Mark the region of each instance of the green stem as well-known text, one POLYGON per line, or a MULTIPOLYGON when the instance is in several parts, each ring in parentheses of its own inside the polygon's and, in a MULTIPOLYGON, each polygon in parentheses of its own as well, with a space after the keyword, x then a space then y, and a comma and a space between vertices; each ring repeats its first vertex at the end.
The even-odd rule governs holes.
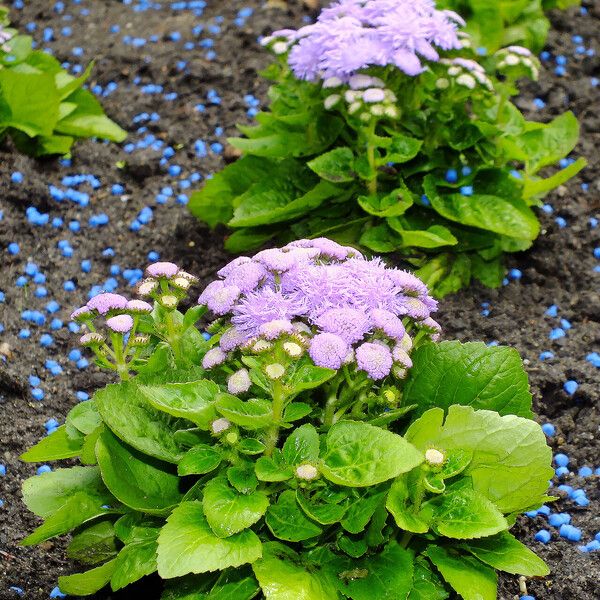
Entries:
POLYGON ((271 456, 277 444, 279 436, 280 423, 282 419, 285 402, 285 395, 282 383, 278 380, 273 383, 272 404, 272 413, 273 423, 271 427, 267 430, 265 444, 266 447, 264 455, 271 456))
POLYGON ((367 188, 370 195, 376 195, 378 187, 377 176, 377 167, 375 153, 375 145, 373 142, 377 122, 373 118, 366 133, 367 139, 367 157, 370 170, 373 174, 373 178, 367 182, 367 188))
POLYGON ((114 353, 116 370, 121 380, 126 381, 130 379, 129 370, 126 362, 124 358, 123 347, 123 337, 121 334, 111 333, 111 337, 114 353))
POLYGON ((165 323, 167 331, 167 341, 171 347, 173 351, 175 358, 176 362, 181 362, 182 356, 180 341, 180 336, 173 318, 173 312, 167 311, 165 314, 165 323))

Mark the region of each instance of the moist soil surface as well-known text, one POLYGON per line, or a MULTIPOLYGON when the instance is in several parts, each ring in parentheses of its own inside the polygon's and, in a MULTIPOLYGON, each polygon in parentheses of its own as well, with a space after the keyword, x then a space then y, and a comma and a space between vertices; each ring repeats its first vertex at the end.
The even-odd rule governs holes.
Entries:
MULTIPOLYGON (((70 311, 86 301, 89 289, 115 275, 119 291, 132 292, 119 272, 143 267, 151 250, 200 276, 203 285, 231 258, 222 250, 223 232, 212 233, 189 216, 177 197, 202 184, 192 181, 220 169, 229 155, 224 138, 235 133, 235 122, 249 122, 247 94, 266 100, 266 86, 256 75, 270 60, 256 40, 276 28, 300 26, 309 12, 293 1, 288 9, 266 8, 254 0, 209 1, 202 17, 189 10, 171 10, 171 2, 124 3, 108 0, 68 2, 60 13, 46 0, 30 0, 10 14, 19 30, 35 23, 34 39, 70 65, 96 61, 90 85, 112 90, 101 99, 108 114, 130 132, 131 153, 119 146, 86 141, 76 144, 71 165, 53 159, 39 162, 15 153, 9 143, 0 148, 0 289, 6 296, 0 307, 0 461, 7 469, 0 483, 0 599, 28 598, 34 600, 48 598, 60 575, 84 569, 65 560, 65 541, 50 541, 39 547, 21 548, 18 542, 39 523, 21 504, 20 486, 38 467, 20 462, 18 456, 45 434, 44 425, 51 417, 61 422, 77 400, 76 391, 92 393, 108 379, 93 366, 77 365, 67 357, 79 338, 65 327, 49 328, 55 317, 67 324, 70 311), (89 173, 100 179, 100 187, 79 186, 91 199, 88 207, 52 200, 48 185, 62 187, 63 176, 89 173), (36 263, 47 280, 16 286, 28 262, 36 263), (50 223, 40 228, 28 222, 25 212, 31 205, 50 216, 50 223), (144 206, 153 208, 152 220, 135 233, 129 227, 144 206), (46 324, 39 326, 23 321, 22 312, 28 308, 45 312, 46 324), (91 215, 107 214, 109 223, 98 228, 88 225, 91 215), (67 239, 74 253, 66 258, 56 244, 67 239), (159 162, 167 145, 177 150, 167 164, 159 162), (62 373, 52 375, 46 365, 49 358, 62 366, 62 373), (239 10, 252 7, 253 14, 235 23, 239 10), (52 345, 43 348, 39 340, 44 333, 52 334, 52 345), (50 299, 61 305, 55 314, 44 310, 50 299), (21 251, 14 256, 6 250, 10 242, 18 242, 21 251), (31 387, 43 389, 44 399, 35 400, 31 387), (66 225, 79 220, 82 230, 73 233, 66 225), (55 40, 43 42, 46 28, 52 28, 55 40), (113 195, 111 185, 122 183, 125 192, 113 195), (165 205, 154 200, 161 190, 168 196, 165 205), (10 180, 15 170, 23 174, 22 184, 10 180), (168 173, 167 165, 180 165, 181 174, 168 173), (62 286, 69 279, 77 288, 69 293, 62 286), (136 115, 157 113, 151 122, 136 115), (40 286, 48 291, 45 298, 35 294, 40 286), (30 382, 31 374, 40 377, 41 383, 30 382), (106 256, 108 246, 114 250, 114 257, 106 256), (196 140, 206 142, 206 153, 196 140), (80 264, 91 260, 91 270, 80 264)), ((584 155, 590 163, 577 179, 548 197, 546 211, 539 211, 544 230, 532 250, 509 258, 510 267, 521 272, 496 291, 474 286, 444 300, 438 315, 447 339, 494 341, 516 347, 525 359, 540 423, 553 423, 557 432, 548 439, 554 450, 569 455, 571 473, 553 482, 585 489, 590 505, 580 507, 561 490, 552 511, 568 513, 583 535, 579 544, 564 540, 543 516, 519 518, 515 534, 547 561, 553 572, 545 579, 527 581, 528 593, 542 600, 598 600, 599 592, 600 552, 584 553, 579 548, 600 532, 599 477, 578 477, 581 466, 600 467, 600 388, 597 369, 585 357, 600 348, 599 271, 592 250, 600 245, 600 228, 589 221, 600 216, 600 139, 599 90, 592 78, 600 76, 600 57, 577 54, 572 35, 583 36, 583 45, 600 55, 600 2, 596 1, 583 16, 578 9, 552 14, 553 29, 546 49, 550 52, 538 83, 525 85, 518 104, 531 118, 546 120, 570 108, 582 122, 581 142, 574 155, 584 155), (555 75, 556 55, 567 56, 566 75, 555 75), (534 534, 547 528, 553 536, 547 546, 535 541, 534 534), (561 326, 567 335, 552 341, 549 332, 561 326), (571 395, 562 386, 570 379, 579 384, 571 395), (534 108, 533 98, 543 99, 546 108, 534 108), (558 307, 557 316, 545 315, 552 304, 558 307), (539 360, 543 351, 553 352, 553 359, 539 360)), ((98 594, 97 599, 120 598, 158 600, 160 585, 153 580, 119 594, 98 594)), ((520 596, 517 576, 501 575, 499 598, 507 600, 520 596)))

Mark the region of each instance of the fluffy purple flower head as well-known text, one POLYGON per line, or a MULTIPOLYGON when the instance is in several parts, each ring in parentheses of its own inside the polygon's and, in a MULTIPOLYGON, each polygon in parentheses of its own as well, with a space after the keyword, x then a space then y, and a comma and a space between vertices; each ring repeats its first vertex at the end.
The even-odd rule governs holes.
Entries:
POLYGON ((248 370, 243 368, 230 375, 227 381, 228 392, 235 395, 247 392, 251 386, 251 382, 248 370))
POLYGON ((393 363, 392 353, 386 345, 382 344, 366 342, 358 347, 355 354, 358 368, 366 372, 371 379, 378 380, 385 378, 390 373, 393 363))
POLYGON ((263 338, 270 341, 275 340, 283 334, 291 334, 293 331, 293 325, 289 320, 283 319, 275 319, 277 320, 270 321, 260 326, 259 331, 259 335, 263 338))
POLYGON ((202 363, 202 367, 207 370, 213 368, 213 367, 223 363, 226 359, 227 355, 221 348, 215 347, 207 351, 203 358, 202 363))
POLYGON ((136 313, 150 313, 153 309, 152 305, 147 302, 140 300, 135 299, 127 301, 126 309, 136 313))
POLYGON ((369 319, 365 313, 355 308, 336 308, 328 310, 316 319, 315 323, 322 332, 336 334, 348 344, 353 344, 363 339, 364 335, 368 332, 370 325, 369 319))
POLYGON ((198 304, 204 304, 216 315, 224 315, 231 311, 235 303, 239 298, 241 291, 237 286, 227 285, 220 279, 209 284, 202 293, 198 300, 198 304))
POLYGON ((455 12, 436 9, 435 3, 430 0, 339 0, 321 12, 316 23, 303 27, 297 31, 284 30, 273 33, 273 38, 284 38, 293 45, 288 60, 291 67, 297 77, 311 81, 336 77, 346 82, 361 69, 371 66, 394 65, 407 74, 413 76, 425 70, 421 60, 439 61, 438 48, 442 50, 460 49, 457 27, 465 23, 455 12))
POLYGON ((95 311, 86 305, 78 308, 70 314, 70 319, 76 321, 83 320, 87 317, 92 317, 95 311))
POLYGON ((309 354, 315 365, 332 369, 339 369, 344 362, 350 351, 349 345, 339 336, 331 333, 319 333, 311 340, 309 348, 309 354))
POLYGON ((388 310, 382 309, 373 309, 370 314, 371 320, 374 327, 381 330, 386 335, 391 338, 399 341, 402 340, 405 334, 405 328, 401 320, 394 314, 388 310))
POLYGON ((224 278, 228 276, 231 272, 239 266, 247 263, 251 262, 251 258, 244 256, 240 256, 231 261, 225 266, 218 271, 217 272, 218 275, 224 278))
POLYGON ((146 268, 146 272, 148 276, 155 277, 166 277, 168 278, 173 277, 179 272, 179 268, 176 264, 169 262, 157 262, 152 264, 151 264, 146 268))
POLYGON ((242 292, 246 293, 255 290, 263 279, 268 275, 266 268, 261 264, 254 262, 246 262, 228 270, 227 274, 224 280, 225 286, 235 286, 242 292))
POLYGON ((296 317, 305 314, 303 302, 299 299, 286 295, 277 289, 264 288, 258 291, 247 294, 233 309, 233 316, 231 320, 238 331, 245 335, 249 339, 260 335, 260 327, 268 323, 277 320, 291 321, 296 317))
POLYGON ((126 308, 128 300, 123 296, 119 294, 109 293, 100 293, 88 301, 86 305, 89 309, 97 310, 99 314, 104 315, 113 310, 123 309, 126 308))
POLYGON ((132 329, 134 324, 133 319, 130 315, 122 314, 107 319, 106 324, 113 332, 118 333, 128 333, 132 329))
POLYGON ((236 327, 232 327, 224 332, 221 336, 219 343, 221 349, 226 352, 233 350, 239 347, 247 341, 246 336, 235 328, 236 327))

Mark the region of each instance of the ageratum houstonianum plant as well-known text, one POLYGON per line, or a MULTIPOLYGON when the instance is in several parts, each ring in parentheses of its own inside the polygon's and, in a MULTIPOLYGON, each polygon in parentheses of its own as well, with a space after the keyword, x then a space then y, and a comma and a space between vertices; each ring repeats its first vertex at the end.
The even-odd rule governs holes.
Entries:
POLYGON ((42 50, 33 50, 31 37, 19 34, 17 30, 9 27, 8 10, 0 5, 0 144, 5 137, 10 137, 21 152, 37 156, 58 154, 63 155, 69 154, 73 144, 77 139, 94 137, 119 142, 125 140, 126 132, 104 114, 102 107, 91 92, 83 87, 90 75, 93 67, 91 63, 80 77, 73 77, 62 67, 57 59, 42 50))
POLYGON ((150 265, 138 291, 144 300, 130 300, 118 294, 101 293, 72 314, 86 329, 80 342, 94 351, 99 365, 117 373, 121 381, 107 386, 71 410, 64 425, 24 454, 26 462, 77 458, 80 464, 31 477, 22 486, 26 506, 45 521, 22 543, 32 545, 72 531, 67 556, 89 566, 88 571, 58 579, 63 593, 89 595, 109 584, 115 591, 157 571, 164 582, 163 600, 207 598, 303 600, 433 600, 459 595, 468 600, 495 600, 497 571, 540 577, 549 571, 540 559, 508 532, 519 514, 545 503, 552 457, 540 427, 533 421, 527 378, 516 350, 477 343, 439 342, 440 326, 430 317, 437 307, 424 284, 411 273, 386 267, 379 259, 366 259, 355 250, 322 238, 298 241, 230 262, 201 294, 199 304, 182 313, 178 308, 196 279, 170 262, 150 265), (212 318, 205 335, 195 324, 207 309, 212 318))
POLYGON ((509 98, 517 92, 515 81, 522 76, 537 77, 539 62, 527 49, 511 46, 483 59, 472 51, 468 37, 459 32, 460 17, 453 12, 436 10, 431 0, 342 0, 323 10, 316 23, 295 30, 282 30, 263 40, 277 58, 265 75, 276 82, 269 92, 270 108, 257 116, 258 125, 238 127, 246 137, 229 140, 244 156, 211 179, 191 198, 190 211, 212 227, 222 222, 234 230, 225 245, 231 252, 242 252, 275 238, 284 242, 294 238, 325 236, 379 253, 395 253, 417 272, 438 297, 458 289, 475 277, 490 287, 500 285, 504 275, 502 253, 527 249, 539 233, 539 223, 532 207, 541 204, 541 197, 576 174, 585 164, 583 158, 543 179, 539 171, 558 162, 572 150, 578 138, 578 124, 572 113, 564 113, 549 124, 527 121, 509 98))

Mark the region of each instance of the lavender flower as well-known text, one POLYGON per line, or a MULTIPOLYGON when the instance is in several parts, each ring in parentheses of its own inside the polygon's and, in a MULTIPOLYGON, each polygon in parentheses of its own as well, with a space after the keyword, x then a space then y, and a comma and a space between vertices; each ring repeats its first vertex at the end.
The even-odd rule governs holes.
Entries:
POLYGON ((94 314, 94 309, 89 308, 87 305, 76 309, 76 310, 71 313, 70 319, 74 321, 83 321, 93 316, 94 314))
POLYGON ((229 270, 224 280, 225 286, 234 286, 246 293, 255 290, 263 279, 267 277, 268 273, 264 266, 255 262, 246 262, 229 270))
POLYGON ((331 333, 319 333, 310 341, 309 354, 314 363, 318 366, 334 369, 340 369, 350 350, 349 345, 340 337, 331 333))
POLYGON ((164 277, 171 278, 178 274, 179 268, 176 264, 169 262, 157 262, 150 265, 146 268, 146 272, 148 276, 155 277, 164 277))
POLYGON ((89 300, 86 305, 90 309, 97 310, 99 314, 103 315, 107 314, 110 310, 124 309, 126 308, 128 300, 123 296, 119 294, 109 293, 101 293, 89 300))
POLYGON ((365 313, 359 310, 352 308, 334 308, 323 313, 319 318, 315 320, 316 325, 324 332, 336 334, 348 344, 356 343, 362 339, 369 329, 370 325, 369 319, 365 313))
POLYGON ((388 347, 382 344, 366 342, 356 349, 356 359, 359 369, 365 371, 371 379, 378 380, 385 378, 390 373, 393 363, 392 355, 388 347))
POLYGON ((148 296, 152 294, 156 290, 158 286, 158 282, 153 279, 145 279, 138 285, 137 289, 137 293, 141 296, 148 296))
POLYGON ((275 319, 277 320, 270 321, 260 326, 259 331, 260 336, 268 340, 275 340, 283 334, 291 334, 293 330, 293 325, 289 320, 283 319, 275 319))
POLYGON ((231 320, 239 332, 243 333, 248 339, 260 335, 261 326, 272 321, 279 320, 292 321, 295 317, 304 314, 303 302, 299 299, 285 295, 279 290, 266 288, 246 295, 235 307, 233 311, 234 315, 231 320))
POLYGON ((383 309, 374 309, 370 314, 373 325, 376 329, 379 329, 389 337, 398 341, 402 340, 405 334, 405 328, 400 319, 390 311, 383 309))
POLYGON ((222 281, 214 281, 203 291, 198 300, 198 304, 206 304, 211 311, 217 315, 223 315, 229 312, 233 307, 240 295, 241 291, 237 286, 228 286, 222 281))
POLYGON ((153 309, 152 305, 142 300, 137 300, 129 300, 126 305, 126 309, 131 312, 143 314, 144 313, 151 313, 153 309))
POLYGON ((420 58, 435 62, 440 58, 436 47, 442 50, 459 49, 461 45, 457 33, 457 27, 465 24, 455 12, 436 10, 434 3, 429 0, 340 0, 321 12, 316 23, 303 27, 297 31, 284 30, 275 32, 271 38, 284 38, 290 44, 294 44, 287 59, 297 78, 311 81, 334 78, 346 82, 361 69, 371 66, 394 65, 411 77, 425 70, 420 58))
POLYGON ((223 363, 227 358, 227 354, 220 348, 210 348, 204 356, 202 362, 202 367, 207 370, 212 368, 218 365, 223 363))
POLYGON ((234 327, 233 326, 221 335, 219 342, 220 347, 223 351, 227 352, 235 349, 242 345, 247 339, 243 334, 234 327))
POLYGON ((107 319, 106 324, 113 332, 118 333, 128 333, 132 329, 134 324, 133 319, 130 315, 124 314, 122 315, 118 315, 107 319))
POLYGON ((227 382, 228 392, 235 395, 247 392, 251 386, 251 382, 248 370, 243 368, 229 376, 227 382))

